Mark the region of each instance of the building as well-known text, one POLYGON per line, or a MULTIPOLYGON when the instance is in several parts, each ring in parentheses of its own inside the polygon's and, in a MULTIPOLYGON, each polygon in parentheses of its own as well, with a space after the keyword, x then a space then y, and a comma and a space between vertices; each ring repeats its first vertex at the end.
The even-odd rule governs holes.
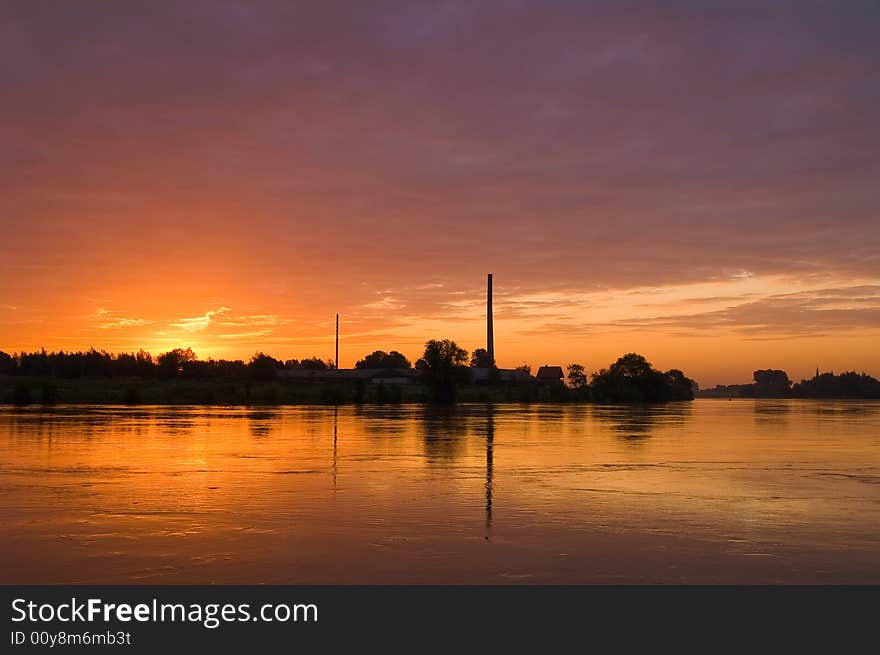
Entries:
MULTIPOLYGON (((335 364, 325 369, 282 369, 277 371, 277 379, 309 383, 333 383, 356 382, 389 385, 411 385, 419 382, 420 372, 412 368, 406 369, 397 368, 393 369, 344 369, 338 368, 340 354, 339 347, 339 314, 336 314, 335 364)), ((493 310, 493 274, 487 273, 486 319, 486 350, 491 367, 474 367, 470 369, 471 380, 476 384, 511 384, 526 383, 535 381, 528 371, 519 369, 500 369, 494 366, 495 362, 493 310)), ((552 369, 558 370, 558 376, 553 379, 551 370, 547 379, 537 381, 551 383, 562 379, 562 367, 542 367, 541 371, 552 369)))
POLYGON ((416 383, 418 379, 418 371, 411 369, 393 368, 395 369, 367 369, 371 374, 369 379, 372 384, 397 385, 408 385, 416 383))
POLYGON ((561 384, 564 379, 564 374, 561 366, 550 366, 546 365, 540 367, 535 377, 537 382, 543 384, 561 384))
POLYGON ((527 371, 519 369, 494 369, 494 380, 490 380, 491 369, 484 367, 473 367, 471 369, 473 382, 477 384, 486 384, 491 381, 504 383, 530 382, 533 378, 527 371))
POLYGON ((381 381, 384 385, 406 385, 413 384, 417 381, 418 373, 415 369, 341 369, 327 368, 322 370, 296 369, 282 369, 277 372, 277 377, 284 380, 319 383, 348 382, 360 380, 366 383, 377 384, 381 381))

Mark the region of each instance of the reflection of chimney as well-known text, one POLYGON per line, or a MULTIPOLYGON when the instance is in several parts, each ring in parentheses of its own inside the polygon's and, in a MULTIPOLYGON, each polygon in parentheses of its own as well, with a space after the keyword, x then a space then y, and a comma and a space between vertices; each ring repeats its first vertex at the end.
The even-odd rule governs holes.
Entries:
POLYGON ((490 368, 495 366, 494 349, 493 318, 492 299, 492 274, 489 272, 487 282, 487 349, 490 368))

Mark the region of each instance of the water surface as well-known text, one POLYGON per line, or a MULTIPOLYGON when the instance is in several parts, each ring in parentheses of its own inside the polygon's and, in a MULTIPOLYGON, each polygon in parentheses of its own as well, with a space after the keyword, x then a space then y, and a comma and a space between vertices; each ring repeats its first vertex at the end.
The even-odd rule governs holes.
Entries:
POLYGON ((880 583, 880 402, 703 400, 653 407, 467 405, 445 413, 419 406, 239 408, 205 407, 105 407, 0 408, 0 583, 707 583, 711 582, 880 583))

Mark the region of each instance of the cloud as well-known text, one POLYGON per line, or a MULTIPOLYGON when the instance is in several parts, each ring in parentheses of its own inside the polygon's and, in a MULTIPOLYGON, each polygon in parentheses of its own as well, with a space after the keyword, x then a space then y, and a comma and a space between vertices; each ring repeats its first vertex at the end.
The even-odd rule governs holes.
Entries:
POLYGON ((274 335, 276 328, 294 323, 293 319, 281 317, 275 314, 262 313, 244 314, 237 314, 229 307, 221 306, 197 317, 178 319, 169 323, 170 327, 190 332, 198 332, 203 333, 203 338, 215 338, 224 341, 252 340, 274 335))
POLYGON ((336 3, 308 8, 273 2, 204 5, 182 13, 173 3, 156 2, 149 10, 56 12, 21 7, 4 30, 3 54, 21 65, 6 70, 11 95, 2 110, 6 124, 17 125, 6 154, 12 214, 14 235, 27 244, 49 236, 49 254, 79 247, 57 217, 61 211, 81 217, 82 233, 112 249, 126 232, 100 229, 147 206, 153 235, 182 224, 224 247, 201 249, 200 259, 222 262, 240 237, 253 246, 257 258, 296 261, 308 270, 349 280, 412 277, 413 285, 454 284, 490 266, 519 281, 580 286, 670 284, 742 274, 863 274, 877 270, 880 241, 874 185, 880 169, 880 131, 872 111, 880 97, 875 34, 880 23, 877 10, 861 4, 844 11, 814 3, 793 14, 785 6, 750 5, 735 13, 681 2, 665 8, 654 3, 586 4, 431 3, 413 8, 336 3), (379 257, 391 242, 419 253, 402 267, 399 257, 379 257), (233 216, 219 222, 216 209, 233 216), (329 242, 335 257, 323 256, 329 242))
POLYGON ((146 326, 153 322, 142 318, 115 318, 111 320, 97 325, 97 327, 104 329, 134 327, 146 326))
MULTIPOLYGON (((626 329, 666 333, 684 331, 690 333, 734 333, 750 339, 770 339, 790 337, 817 337, 863 331, 880 332, 880 285, 861 285, 845 288, 829 288, 773 295, 732 305, 726 308, 702 312, 630 318, 601 324, 584 323, 566 327, 572 331, 602 329, 626 329)), ((560 325, 548 326, 547 329, 560 330, 560 325)))
POLYGON ((151 320, 171 339, 194 332, 207 349, 214 335, 252 334, 254 339, 314 339, 333 332, 327 322, 338 310, 355 333, 409 336, 426 319, 472 330, 483 313, 485 272, 496 274, 496 319, 518 322, 524 352, 545 347, 536 326, 546 324, 568 332, 606 330, 790 332, 796 324, 826 335, 873 321, 873 300, 769 299, 767 289, 681 300, 665 294, 685 285, 786 278, 794 288, 841 285, 877 278, 880 267, 880 124, 875 117, 880 98, 880 14, 875 3, 797 3, 737 2, 735 8, 697 2, 389 3, 196 2, 190 5, 158 0, 143 6, 66 8, 63 3, 19 3, 0 24, 0 51, 4 100, 0 108, 0 227, 11 248, 0 259, 0 299, 54 327, 52 332, 13 328, 5 318, 2 343, 27 344, 81 328, 68 317, 84 318, 71 297, 127 308, 123 314, 87 319, 85 323, 151 320), (608 314, 624 292, 645 305, 608 314), (213 299, 254 312, 240 317, 214 309, 213 299))
POLYGON ((210 326, 214 317, 222 315, 229 311, 229 307, 220 307, 216 309, 211 310, 200 316, 191 318, 183 318, 171 323, 171 326, 189 332, 195 332, 202 331, 210 326))
MULTIPOLYGON (((745 301, 758 295, 750 292, 737 295, 714 296, 700 297, 691 297, 660 302, 646 303, 636 303, 632 306, 642 308, 654 308, 679 306, 684 303, 689 304, 704 304, 735 303, 745 301)), ((668 293, 668 289, 664 290, 658 290, 658 293, 668 293)))
POLYGON ((131 318, 118 316, 118 313, 99 306, 90 318, 98 321, 96 327, 103 330, 109 329, 120 328, 140 327, 148 325, 153 322, 143 318, 131 318))
POLYGON ((272 330, 257 330, 255 331, 233 333, 221 333, 216 335, 217 338, 225 340, 250 339, 257 339, 272 334, 272 330))
POLYGON ((218 325, 233 327, 262 326, 273 327, 292 323, 293 319, 283 319, 274 314, 251 314, 249 315, 242 315, 217 321, 218 325))

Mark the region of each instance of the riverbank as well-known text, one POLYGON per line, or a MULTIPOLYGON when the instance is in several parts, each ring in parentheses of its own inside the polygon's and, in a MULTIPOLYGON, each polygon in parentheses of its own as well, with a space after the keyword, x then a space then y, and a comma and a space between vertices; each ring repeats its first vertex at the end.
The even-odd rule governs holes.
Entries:
MULTIPOLYGON (((399 385, 395 384, 319 383, 284 380, 266 381, 139 378, 66 378, 27 376, 0 376, 0 404, 26 405, 30 404, 153 405, 312 405, 428 403, 432 400, 428 388, 419 384, 399 385)), ((560 385, 552 386, 527 384, 498 386, 466 386, 458 389, 457 402, 582 402, 588 399, 584 394, 560 385)))
MULTIPOLYGON (((0 376, 0 405, 46 405, 61 404, 84 405, 293 405, 328 405, 432 403, 431 391, 423 384, 368 384, 352 382, 333 383, 280 380, 273 381, 173 379, 126 377, 65 378, 36 376, 0 376)), ((589 389, 576 390, 562 385, 525 384, 461 386, 457 391, 456 403, 592 403, 589 389)), ((829 396, 824 399, 863 399, 858 397, 829 396)), ((696 398, 716 398, 709 394, 697 393, 696 398)), ((751 399, 755 397, 733 396, 739 399, 751 399)))

